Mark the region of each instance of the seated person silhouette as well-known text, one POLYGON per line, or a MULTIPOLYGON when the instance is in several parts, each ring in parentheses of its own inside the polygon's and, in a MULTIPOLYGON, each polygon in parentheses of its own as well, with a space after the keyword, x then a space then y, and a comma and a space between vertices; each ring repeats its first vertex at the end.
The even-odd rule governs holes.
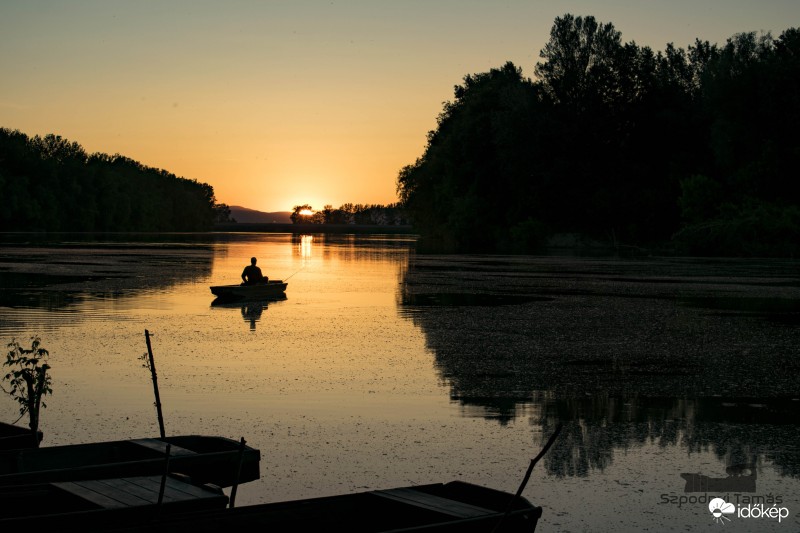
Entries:
POLYGON ((257 259, 254 257, 251 258, 251 264, 245 267, 241 276, 243 280, 242 285, 247 285, 264 284, 268 282, 268 278, 263 275, 260 268, 256 265, 257 259))

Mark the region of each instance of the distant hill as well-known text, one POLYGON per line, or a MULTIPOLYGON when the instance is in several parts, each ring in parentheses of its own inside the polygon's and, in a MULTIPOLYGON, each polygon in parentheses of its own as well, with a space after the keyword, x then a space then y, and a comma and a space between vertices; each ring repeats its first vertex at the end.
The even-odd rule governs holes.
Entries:
POLYGON ((264 212, 239 206, 229 206, 231 211, 231 217, 240 223, 292 223, 290 218, 291 212, 264 212))

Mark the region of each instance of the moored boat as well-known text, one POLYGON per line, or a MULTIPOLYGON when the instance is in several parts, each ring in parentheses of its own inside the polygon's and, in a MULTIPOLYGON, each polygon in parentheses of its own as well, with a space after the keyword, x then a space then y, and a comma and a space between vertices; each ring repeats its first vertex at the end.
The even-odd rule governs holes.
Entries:
POLYGON ((270 280, 266 283, 262 283, 249 285, 223 285, 210 287, 211 292, 221 300, 230 301, 257 300, 285 297, 285 293, 288 283, 281 280, 270 280))
POLYGON ((225 509, 171 514, 154 520, 134 519, 123 522, 96 526, 81 523, 81 531, 104 531, 135 532, 144 531, 165 532, 184 531, 218 533, 222 531, 356 531, 364 533, 379 533, 404 531, 469 533, 490 532, 502 521, 502 527, 497 529, 503 533, 534 532, 543 508, 534 506, 524 498, 513 499, 512 494, 458 481, 445 484, 433 484, 256 505, 225 509))
POLYGON ((188 475, 195 483, 210 483, 223 487, 258 479, 260 475, 260 451, 245 445, 240 450, 240 443, 225 437, 189 435, 168 437, 164 439, 150 438, 26 449, 0 450, 0 486, 147 475, 159 475, 163 473, 166 455, 166 444, 170 444, 169 472, 188 475))
POLYGON ((42 431, 37 431, 35 439, 33 434, 29 428, 22 427, 6 423, 0 422, 0 450, 20 448, 36 448, 42 440, 43 436, 42 431))
POLYGON ((0 526, 4 531, 15 528, 27 529, 33 521, 38 529, 47 529, 55 531, 83 530, 92 524, 103 528, 134 521, 144 521, 173 512, 188 512, 224 508, 228 502, 228 498, 219 487, 211 485, 198 485, 180 476, 137 476, 131 477, 59 482, 23 485, 0 486, 0 526))

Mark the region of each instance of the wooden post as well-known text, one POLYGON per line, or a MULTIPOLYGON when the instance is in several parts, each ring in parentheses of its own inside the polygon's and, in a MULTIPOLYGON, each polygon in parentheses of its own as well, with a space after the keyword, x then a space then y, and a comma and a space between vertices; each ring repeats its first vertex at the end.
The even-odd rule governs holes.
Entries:
POLYGON ((161 481, 158 499, 157 504, 157 508, 160 510, 162 504, 165 491, 167 478, 169 473, 169 466, 170 460, 171 444, 167 443, 165 452, 166 456, 165 461, 165 466, 161 481))
POLYGON ((230 499, 229 504, 229 508, 234 508, 237 490, 241 474, 241 470, 243 462, 246 442, 244 438, 245 437, 241 437, 239 451, 238 460, 236 470, 236 475, 232 486, 230 499))
POLYGON ((30 412, 30 426, 34 443, 34 447, 38 448, 40 443, 38 436, 38 432, 40 417, 40 410, 42 397, 45 392, 45 388, 47 379, 46 373, 50 367, 46 363, 36 370, 36 388, 33 408, 30 412))
POLYGON ((511 514, 514 503, 519 499, 531 476, 534 467, 539 460, 543 457, 553 444, 558 436, 562 429, 562 424, 559 424, 556 428, 554 432, 548 440, 546 444, 537 456, 531 460, 523 480, 514 496, 513 496, 509 502, 505 512, 492 531, 494 533, 499 533, 502 529, 505 519, 511 514))
POLYGON ((148 349, 149 363, 152 376, 157 413, 161 438, 165 439, 165 430, 161 404, 159 390, 157 380, 157 376, 151 344, 149 332, 146 328, 145 330, 146 344, 148 349))

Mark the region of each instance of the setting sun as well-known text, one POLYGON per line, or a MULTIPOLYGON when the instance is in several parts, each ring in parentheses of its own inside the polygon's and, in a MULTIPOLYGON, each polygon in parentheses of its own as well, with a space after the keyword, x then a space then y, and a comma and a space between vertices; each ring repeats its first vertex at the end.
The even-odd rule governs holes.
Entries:
POLYGON ((310 216, 314 214, 314 213, 315 212, 310 209, 303 209, 298 212, 299 215, 308 216, 310 216))

